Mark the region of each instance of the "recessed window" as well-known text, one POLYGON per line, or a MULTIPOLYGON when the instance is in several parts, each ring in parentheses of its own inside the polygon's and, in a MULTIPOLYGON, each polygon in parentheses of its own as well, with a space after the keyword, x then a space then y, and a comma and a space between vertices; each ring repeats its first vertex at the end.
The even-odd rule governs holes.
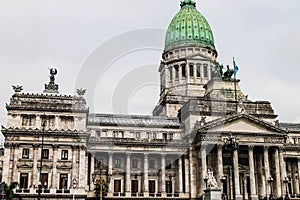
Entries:
POLYGON ((172 66, 169 70, 170 76, 170 80, 174 79, 173 78, 173 69, 172 66))
POLYGON ((149 167, 150 169, 154 169, 155 167, 155 160, 149 160, 149 167))
POLYGON ((62 150, 61 159, 62 160, 68 160, 68 150, 62 150))
POLYGON ((194 77, 194 66, 191 64, 190 63, 189 70, 190 77, 194 77))
POLYGON ((22 126, 35 126, 36 117, 33 115, 22 115, 22 126))
POLYGON ((140 132, 135 132, 135 138, 138 139, 140 138, 140 132))
POLYGON ((22 189, 27 189, 28 187, 28 173, 21 173, 20 176, 20 183, 19 187, 22 189))
POLYGON ((171 169, 172 167, 172 165, 171 160, 166 160, 166 169, 171 169))
POLYGON ((200 78, 201 76, 201 66, 199 65, 197 65, 197 77, 200 78))
POLYGON ((114 167, 116 168, 120 168, 121 166, 121 160, 119 159, 115 159, 115 163, 114 167))
POLYGON ((49 149, 43 149, 42 154, 42 159, 49 159, 49 149))
POLYGON ((138 168, 138 160, 136 159, 132 159, 132 168, 138 168))
POLYGON ((182 77, 186 77, 186 67, 183 63, 183 65, 181 65, 182 71, 182 77))
POLYGON ((208 78, 208 66, 203 66, 203 76, 206 78, 208 78))
POLYGON ((22 159, 29 159, 29 154, 30 150, 28 149, 23 149, 22 154, 22 159))

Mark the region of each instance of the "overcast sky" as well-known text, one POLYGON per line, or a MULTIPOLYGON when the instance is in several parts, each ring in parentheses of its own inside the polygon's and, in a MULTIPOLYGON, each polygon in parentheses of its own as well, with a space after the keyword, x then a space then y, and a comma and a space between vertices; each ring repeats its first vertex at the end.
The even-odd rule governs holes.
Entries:
MULTIPOLYGON (((24 92, 39 93, 43 91, 44 83, 49 82, 48 68, 53 67, 57 68, 59 72, 56 79, 60 86, 60 94, 74 94, 76 88, 83 87, 88 88, 89 106, 92 112, 108 113, 117 112, 140 114, 149 114, 158 101, 159 93, 159 79, 157 70, 159 65, 162 51, 164 34, 171 20, 180 9, 179 0, 126 0, 120 1, 88 0, 0 0, 0 60, 1 74, 0 123, 6 125, 6 113, 5 106, 13 92, 11 85, 19 84, 24 86, 24 92), (93 67, 87 68, 94 63, 99 71, 94 74, 93 67), (124 93, 124 86, 129 87, 131 92, 124 93), (89 88, 88 84, 92 81, 94 85, 89 88), (83 77, 82 73, 91 74, 83 77)), ((300 0, 202 0, 197 2, 197 7, 208 20, 213 30, 220 63, 231 64, 234 55, 240 68, 238 76, 241 80, 241 87, 244 93, 249 95, 250 100, 269 100, 282 122, 300 122, 300 104, 299 100, 300 72, 299 66, 300 24, 300 0)))

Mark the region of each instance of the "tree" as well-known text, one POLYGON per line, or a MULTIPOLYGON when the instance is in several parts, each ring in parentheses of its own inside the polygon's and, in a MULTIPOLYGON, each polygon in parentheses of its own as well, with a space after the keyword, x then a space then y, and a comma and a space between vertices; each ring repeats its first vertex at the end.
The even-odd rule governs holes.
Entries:
POLYGON ((18 194, 14 194, 14 190, 18 185, 18 183, 17 182, 13 182, 9 185, 8 186, 5 182, 4 189, 5 199, 8 200, 13 200, 11 199, 16 198, 21 199, 21 198, 18 194))

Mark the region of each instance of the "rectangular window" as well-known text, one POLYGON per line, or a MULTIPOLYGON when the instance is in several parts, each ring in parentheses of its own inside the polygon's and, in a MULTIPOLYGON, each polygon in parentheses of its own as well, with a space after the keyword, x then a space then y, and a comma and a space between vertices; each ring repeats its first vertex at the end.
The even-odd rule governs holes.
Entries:
POLYGON ((172 132, 171 134, 170 132, 169 136, 169 140, 173 140, 173 136, 174 137, 172 132))
POLYGON ((136 159, 132 159, 132 168, 138 168, 138 160, 136 159))
POLYGON ((55 117, 51 116, 50 118, 49 116, 49 126, 50 128, 54 128, 55 126, 55 117))
POLYGON ((115 168, 120 168, 121 166, 121 160, 119 159, 115 159, 115 166, 114 164, 115 168))
POLYGON ((203 74, 204 78, 208 78, 208 66, 203 66, 203 74))
POLYGON ((60 176, 59 189, 66 189, 64 190, 68 189, 68 174, 60 174, 60 176))
POLYGON ((43 173, 42 176, 41 180, 42 188, 47 189, 48 187, 48 173, 43 173))
POLYGON ((169 70, 170 76, 170 80, 173 80, 173 69, 171 67, 169 70))
POLYGON ((68 150, 62 150, 61 156, 61 160, 68 160, 68 150))
POLYGON ((199 65, 197 65, 197 77, 201 77, 201 66, 199 65))
POLYGON ((153 139, 157 139, 157 133, 153 133, 152 137, 153 135, 153 139))
POLYGON ((27 126, 28 119, 26 115, 23 115, 22 118, 22 126, 27 126))
POLYGON ((23 149, 22 154, 22 159, 29 159, 29 154, 30 150, 28 149, 23 149))
POLYGON ((49 159, 49 149, 43 149, 42 155, 42 159, 49 159))
POLYGON ((29 124, 27 125, 31 126, 35 126, 35 116, 29 116, 28 119, 29 124))
POLYGON ((150 169, 154 169, 155 167, 155 160, 149 160, 149 167, 150 169))
POLYGON ((140 132, 135 132, 135 138, 138 139, 140 138, 140 132))
POLYGON ((22 189, 23 188, 24 189, 28 189, 28 173, 21 173, 20 176, 20 186, 18 186, 22 189))
POLYGON ((191 64, 190 63, 189 70, 190 77, 194 77, 194 66, 191 64))
POLYGON ((186 65, 181 65, 182 71, 182 77, 186 77, 186 65))
POLYGON ((166 169, 172 169, 171 160, 166 160, 166 169))
POLYGON ((102 131, 98 130, 96 132, 96 137, 100 138, 101 136, 101 132, 102 131))

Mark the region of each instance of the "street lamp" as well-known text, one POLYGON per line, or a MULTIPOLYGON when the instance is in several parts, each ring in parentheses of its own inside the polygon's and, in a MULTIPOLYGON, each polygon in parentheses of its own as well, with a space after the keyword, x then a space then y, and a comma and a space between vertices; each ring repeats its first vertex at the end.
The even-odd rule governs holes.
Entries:
POLYGON ((268 180, 268 182, 270 186, 270 193, 269 200, 274 200, 273 189, 273 184, 272 186, 273 180, 274 179, 270 176, 268 180))
POLYGON ((42 169, 43 157, 43 153, 44 139, 44 135, 46 123, 46 118, 44 118, 46 117, 42 118, 42 136, 41 151, 40 167, 40 174, 38 188, 38 200, 40 200, 41 193, 42 187, 42 169))
POLYGON ((235 181, 235 177, 234 173, 235 169, 234 164, 234 152, 239 150, 239 138, 230 134, 229 136, 224 138, 224 143, 226 148, 231 152, 232 166, 232 180, 233 196, 233 200, 236 200, 235 181))
POLYGON ((222 176, 221 181, 223 186, 222 189, 223 187, 222 192, 222 200, 227 200, 227 196, 224 189, 225 184, 227 179, 226 176, 222 176))
POLYGON ((286 178, 282 181, 286 184, 286 194, 285 198, 286 200, 290 200, 288 189, 288 185, 289 179, 288 177, 284 177, 286 178))
POLYGON ((96 172, 92 174, 92 178, 94 185, 99 185, 99 199, 102 200, 103 198, 103 186, 109 183, 109 180, 105 180, 105 179, 102 175, 102 174, 105 170, 103 165, 101 163, 100 169, 96 172))

